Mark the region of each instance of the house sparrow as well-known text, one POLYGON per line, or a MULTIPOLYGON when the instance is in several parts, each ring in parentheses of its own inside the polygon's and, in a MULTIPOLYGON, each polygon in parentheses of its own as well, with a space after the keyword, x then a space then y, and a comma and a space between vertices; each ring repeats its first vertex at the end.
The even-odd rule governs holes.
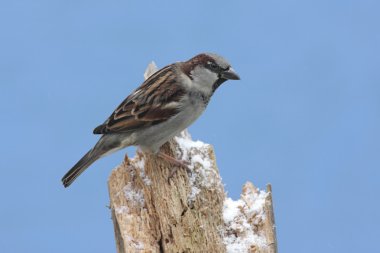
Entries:
POLYGON ((178 62, 165 67, 151 75, 147 80, 122 102, 105 122, 94 129, 93 133, 102 135, 94 147, 84 155, 84 157, 67 172, 62 179, 63 185, 67 187, 87 168, 98 159, 119 150, 132 145, 137 146, 144 152, 149 152, 177 165, 184 165, 181 161, 160 152, 160 147, 190 125, 202 114, 215 90, 226 80, 236 80, 240 79, 228 62, 221 56, 211 53, 202 53, 185 62, 178 62))

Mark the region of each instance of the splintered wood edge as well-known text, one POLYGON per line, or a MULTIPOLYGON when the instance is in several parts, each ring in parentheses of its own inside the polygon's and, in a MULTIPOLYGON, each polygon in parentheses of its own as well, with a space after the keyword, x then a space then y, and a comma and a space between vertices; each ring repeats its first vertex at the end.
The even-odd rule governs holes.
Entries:
POLYGON ((277 245, 276 228, 274 214, 273 205, 272 192, 272 188, 271 184, 267 184, 266 188, 267 192, 267 195, 264 206, 266 215, 265 226, 265 232, 268 244, 269 249, 268 253, 276 253, 278 252, 277 245))

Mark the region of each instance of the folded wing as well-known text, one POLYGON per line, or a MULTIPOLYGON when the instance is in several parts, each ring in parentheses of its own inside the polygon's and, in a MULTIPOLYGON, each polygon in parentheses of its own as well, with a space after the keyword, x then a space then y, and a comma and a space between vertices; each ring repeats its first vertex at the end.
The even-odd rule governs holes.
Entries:
POLYGON ((176 85, 177 80, 174 71, 175 65, 170 65, 154 73, 151 77, 150 77, 138 88, 122 102, 106 121, 101 125, 95 128, 93 134, 124 133, 145 128, 162 122, 176 115, 179 111, 180 102, 179 102, 185 93, 184 89, 180 85, 176 85))

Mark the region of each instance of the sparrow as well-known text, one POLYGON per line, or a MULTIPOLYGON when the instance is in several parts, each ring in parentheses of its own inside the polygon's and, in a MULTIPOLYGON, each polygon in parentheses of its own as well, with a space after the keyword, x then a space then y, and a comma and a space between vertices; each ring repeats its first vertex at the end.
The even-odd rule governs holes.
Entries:
POLYGON ((146 80, 121 103, 105 122, 94 129, 92 133, 102 135, 94 147, 90 150, 62 177, 63 186, 68 188, 79 175, 98 159, 129 146, 137 146, 141 151, 156 155, 171 163, 178 165, 184 165, 181 161, 161 152, 160 147, 189 126, 203 113, 216 89, 227 80, 240 80, 240 78, 225 58, 213 53, 202 53, 184 62, 176 62, 157 71, 146 80))

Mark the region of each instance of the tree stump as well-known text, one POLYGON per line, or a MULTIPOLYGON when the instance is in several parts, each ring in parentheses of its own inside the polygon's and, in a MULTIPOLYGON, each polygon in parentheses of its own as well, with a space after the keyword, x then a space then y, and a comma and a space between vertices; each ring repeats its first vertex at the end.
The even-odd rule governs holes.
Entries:
POLYGON ((190 162, 189 171, 183 168, 177 168, 159 158, 141 153, 131 160, 126 157, 125 161, 112 172, 109 181, 109 188, 112 216, 114 225, 118 253, 141 252, 227 252, 276 252, 276 239, 270 186, 267 192, 260 191, 249 182, 244 185, 240 200, 234 201, 226 197, 216 164, 215 156, 212 146, 198 141, 192 141, 186 130, 161 148, 167 154, 190 162), (170 179, 173 169, 177 170, 170 179))

